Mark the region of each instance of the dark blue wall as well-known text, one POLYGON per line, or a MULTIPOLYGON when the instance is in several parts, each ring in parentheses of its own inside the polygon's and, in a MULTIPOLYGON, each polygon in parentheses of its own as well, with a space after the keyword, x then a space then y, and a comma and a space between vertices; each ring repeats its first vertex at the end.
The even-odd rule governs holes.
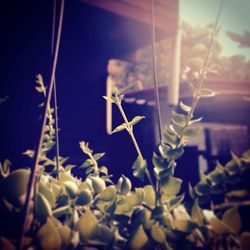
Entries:
MULTIPOLYGON (((56 75, 58 96, 60 136, 60 147, 62 156, 70 156, 73 163, 80 164, 84 158, 78 146, 80 140, 90 141, 90 146, 96 151, 106 151, 110 157, 104 158, 104 162, 112 165, 111 160, 117 157, 112 151, 112 143, 120 143, 121 155, 126 151, 127 156, 134 155, 134 150, 124 132, 117 142, 116 135, 112 138, 106 135, 105 128, 105 100, 101 97, 105 94, 106 70, 108 59, 113 58, 122 58, 137 48, 149 42, 149 28, 140 23, 132 21, 84 4, 79 1, 72 0, 66 2, 58 64, 56 75), (123 147, 122 141, 125 140, 128 145, 123 147)), ((9 95, 9 99, 0 106, 1 127, 0 132, 0 159, 9 158, 15 168, 32 164, 33 162, 20 154, 27 149, 35 149, 38 142, 41 125, 39 118, 44 109, 36 107, 42 100, 42 96, 35 91, 35 77, 39 72, 43 75, 45 83, 49 83, 52 65, 51 44, 53 1, 29 1, 7 1, 0 6, 1 14, 1 27, 0 98, 9 95)), ((152 140, 145 140, 151 150, 152 146, 152 140)), ((57 1, 57 12, 59 12, 59 2, 57 1)), ((122 171, 119 166, 115 171, 122 171)), ((133 163, 134 158, 130 157, 133 163)))

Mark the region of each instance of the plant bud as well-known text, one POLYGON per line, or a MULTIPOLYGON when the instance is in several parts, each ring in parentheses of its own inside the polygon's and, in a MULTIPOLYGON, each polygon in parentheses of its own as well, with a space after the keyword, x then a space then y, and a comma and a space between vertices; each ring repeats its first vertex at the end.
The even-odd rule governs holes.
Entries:
POLYGON ((131 186, 131 181, 126 176, 122 175, 119 179, 117 185, 119 192, 123 195, 125 195, 130 192, 132 185, 131 186))
POLYGON ((90 178, 92 182, 92 186, 94 190, 95 193, 99 193, 103 191, 106 187, 105 181, 99 177, 90 177, 90 178))

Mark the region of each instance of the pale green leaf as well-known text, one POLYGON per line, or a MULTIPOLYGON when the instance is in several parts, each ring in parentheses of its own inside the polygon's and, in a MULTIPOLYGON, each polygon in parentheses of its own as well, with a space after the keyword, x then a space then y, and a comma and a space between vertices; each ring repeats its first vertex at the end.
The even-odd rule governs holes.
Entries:
POLYGON ((35 77, 37 77, 36 82, 37 82, 39 86, 35 87, 35 88, 39 93, 43 93, 45 97, 46 95, 46 88, 44 84, 43 79, 41 74, 39 74, 35 77))
POLYGON ((59 179, 61 182, 70 181, 75 182, 75 178, 68 172, 59 172, 59 179))
POLYGON ((169 200, 169 205, 171 210, 175 208, 184 200, 184 196, 186 195, 183 194, 178 196, 177 196, 169 200))
POLYGON ((174 111, 172 111, 172 120, 176 123, 181 125, 185 125, 188 119, 187 115, 181 114, 174 111))
POLYGON ((155 153, 153 153, 153 155, 152 162, 154 166, 157 171, 158 175, 160 171, 166 169, 168 166, 168 161, 164 158, 159 156, 155 153))
POLYGON ((70 245, 71 243, 72 233, 71 229, 67 226, 61 226, 57 228, 57 230, 60 236, 61 240, 61 249, 67 249, 70 245))
POLYGON ((124 123, 120 125, 115 128, 111 133, 112 134, 122 131, 126 129, 127 129, 127 127, 126 123, 124 123))
POLYGON ((172 132, 167 129, 165 130, 164 131, 164 136, 165 142, 173 147, 177 147, 175 146, 179 143, 179 139, 177 135, 172 132))
POLYGON ((223 222, 216 217, 212 217, 214 218, 211 218, 210 223, 212 227, 212 230, 217 234, 222 235, 227 234, 231 234, 232 232, 231 228, 229 227, 223 222))
POLYGON ((94 165, 94 163, 92 159, 86 159, 84 162, 79 168, 87 168, 94 165))
POLYGON ((103 96, 103 98, 107 101, 111 103, 116 103, 116 101, 114 97, 113 96, 107 97, 108 96, 103 96))
POLYGON ((4 161, 2 165, 0 161, 0 179, 5 178, 10 174, 10 168, 11 162, 7 159, 5 160, 4 161))
POLYGON ((145 232, 142 225, 140 225, 136 231, 130 235, 129 241, 129 245, 131 249, 135 249, 139 250, 144 248, 148 242, 148 237, 145 232))
POLYGON ((213 184, 218 184, 222 183, 222 182, 225 178, 224 168, 218 163, 217 164, 217 165, 215 169, 207 175, 207 178, 212 181, 213 184))
POLYGON ((166 157, 166 156, 171 149, 171 147, 170 146, 163 143, 162 142, 159 146, 159 151, 162 157, 166 157))
POLYGON ((159 150, 161 154, 161 156, 169 160, 170 161, 174 161, 181 157, 183 155, 184 151, 183 147, 173 148, 169 148, 163 146, 165 145, 161 145, 161 147, 159 147, 159 150))
POLYGON ((46 223, 39 229, 37 234, 37 238, 39 249, 44 250, 48 250, 61 249, 61 244, 62 244, 60 235, 58 231, 56 229, 51 219, 48 219, 46 223))
POLYGON ((204 217, 202 209, 199 207, 198 200, 195 200, 194 204, 192 208, 191 217, 192 221, 196 222, 199 226, 203 226, 204 225, 205 217, 204 217))
POLYGON ((243 156, 243 158, 249 161, 250 159, 250 149, 248 149, 248 150, 244 152, 242 156, 243 156))
POLYGON ((165 183, 160 182, 161 185, 161 189, 165 194, 170 195, 177 195, 179 193, 181 186, 182 180, 178 178, 170 176, 165 183))
POLYGON ((40 193, 44 195, 45 198, 49 201, 51 208, 53 208, 55 204, 55 198, 52 190, 49 189, 44 183, 40 182, 39 184, 39 188, 38 189, 40 193))
POLYGON ((103 166, 99 168, 99 172, 105 175, 108 175, 108 171, 107 167, 103 166))
POLYGON ((57 184, 53 183, 51 186, 52 191, 55 198, 57 200, 61 194, 62 194, 63 190, 62 186, 61 186, 57 184))
POLYGON ((230 226, 231 231, 232 231, 237 234, 240 232, 241 228, 241 220, 240 215, 238 209, 238 207, 234 206, 226 211, 223 215, 222 219, 223 223, 225 223, 229 228, 230 226))
POLYGON ((145 198, 145 192, 143 188, 135 188, 135 195, 137 196, 138 204, 140 204, 145 198))
POLYGON ((35 152, 34 150, 27 150, 21 154, 26 155, 31 158, 34 158, 35 152))
POLYGON ((101 193, 106 187, 105 181, 101 178, 99 177, 95 177, 91 176, 90 178, 92 182, 92 186, 95 193, 101 193))
POLYGON ((65 181, 64 184, 66 188, 66 190, 70 196, 71 198, 75 198, 76 194, 78 190, 78 186, 74 183, 76 182, 69 181, 65 181))
POLYGON ((45 196, 40 193, 37 193, 35 197, 35 213, 36 217, 41 224, 42 222, 42 224, 46 222, 47 218, 52 216, 52 212, 51 207, 48 200, 45 197, 45 196))
POLYGON ((239 157, 237 156, 232 152, 230 152, 232 157, 232 158, 239 167, 241 166, 241 161, 239 157))
POLYGON ((133 170, 133 175, 143 181, 144 179, 145 172, 147 167, 147 164, 145 160, 142 161, 139 156, 133 164, 132 168, 134 171, 133 170))
POLYGON ((137 116, 133 118, 131 122, 130 120, 129 124, 132 126, 136 124, 141 121, 141 120, 145 118, 145 116, 137 116))
POLYGON ((20 205, 18 200, 18 198, 26 193, 30 175, 30 171, 26 169, 19 169, 12 172, 5 178, 0 180, 0 195, 4 197, 11 203, 16 206, 20 205))
POLYGON ((195 125, 200 123, 203 118, 201 116, 200 118, 189 121, 188 125, 195 125))
POLYGON ((81 240, 86 240, 91 239, 95 236, 98 226, 98 221, 95 216, 90 209, 86 209, 85 213, 81 216, 76 225, 76 230, 79 232, 81 240))
POLYGON ((98 197, 100 200, 107 201, 113 201, 111 200, 115 199, 117 191, 114 185, 110 185, 112 186, 109 186, 100 193, 98 197))
POLYGON ((97 153, 93 155, 93 158, 97 161, 102 158, 105 154, 106 153, 97 153))
POLYGON ((171 131, 175 134, 181 135, 183 131, 184 126, 176 123, 172 120, 171 119, 171 123, 169 127, 171 131))
POLYGON ((185 104, 181 101, 180 104, 180 108, 184 111, 188 113, 191 111, 191 107, 185 104))
POLYGON ((152 226, 150 231, 151 233, 152 238, 157 242, 161 244, 165 242, 166 240, 166 238, 164 232, 161 228, 159 224, 157 224, 159 223, 155 224, 152 226))
POLYGON ((120 194, 125 195, 131 191, 132 184, 131 183, 130 179, 123 175, 119 178, 117 185, 117 186, 119 193, 122 193, 120 194))
POLYGON ((88 155, 92 154, 92 151, 89 147, 87 142, 81 141, 79 143, 80 147, 84 153, 88 155))
POLYGON ((143 187, 145 195, 144 200, 145 203, 151 207, 154 207, 155 205, 155 193, 153 187, 151 185, 147 185, 143 187))

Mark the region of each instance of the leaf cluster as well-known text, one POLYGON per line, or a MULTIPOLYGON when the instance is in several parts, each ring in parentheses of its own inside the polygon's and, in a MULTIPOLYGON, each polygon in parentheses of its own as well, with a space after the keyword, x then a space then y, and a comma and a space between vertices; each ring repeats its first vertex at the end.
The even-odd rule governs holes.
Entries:
POLYGON ((248 183, 247 178, 249 178, 250 162, 250 152, 248 149, 240 158, 232 153, 232 159, 224 166, 217 162, 215 169, 207 174, 203 174, 199 183, 198 183, 193 187, 189 186, 189 192, 192 198, 198 200, 200 204, 204 204, 210 201, 214 197, 219 195, 223 197, 226 195, 229 200, 234 200, 239 201, 248 198, 250 190, 248 183))

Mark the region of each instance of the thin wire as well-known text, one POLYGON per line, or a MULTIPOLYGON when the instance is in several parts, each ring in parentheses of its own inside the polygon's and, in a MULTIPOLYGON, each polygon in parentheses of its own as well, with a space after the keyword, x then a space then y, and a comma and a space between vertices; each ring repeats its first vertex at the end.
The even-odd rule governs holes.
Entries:
POLYGON ((51 45, 51 53, 53 56, 54 46, 55 30, 56 18, 56 0, 54 0, 53 3, 53 15, 52 26, 52 30, 51 45))
POLYGON ((62 0, 61 3, 60 15, 58 31, 56 45, 54 58, 52 72, 50 82, 47 99, 46 102, 46 107, 44 111, 43 117, 43 121, 41 129, 41 132, 37 149, 35 153, 35 164, 33 169, 31 169, 30 177, 27 189, 27 193, 24 206, 24 215, 23 220, 22 229, 19 241, 18 248, 20 250, 22 249, 24 240, 25 230, 28 224, 27 217, 33 189, 34 189, 35 184, 35 180, 39 170, 39 158, 41 151, 42 147, 43 137, 45 130, 47 118, 47 111, 49 108, 50 103, 52 94, 54 78, 55 78, 56 66, 57 66, 58 54, 60 44, 62 25, 64 9, 64 0, 62 0))
POLYGON ((156 100, 157 105, 156 107, 157 109, 158 125, 159 132, 160 142, 162 141, 162 124, 161 115, 160 102, 158 84, 157 70, 156 61, 156 48, 155 29, 155 17, 154 4, 154 0, 151 0, 151 32, 152 54, 153 72, 154 83, 156 100))
MULTIPOLYGON (((60 154, 59 139, 59 134, 58 115, 58 110, 57 99, 56 80, 54 76, 53 88, 54 98, 55 116, 55 128, 56 146, 56 175, 58 180, 59 178, 59 158, 60 154)), ((53 9, 53 15, 52 32, 51 51, 52 56, 54 52, 54 40, 55 32, 56 14, 56 0, 54 0, 53 9)))

